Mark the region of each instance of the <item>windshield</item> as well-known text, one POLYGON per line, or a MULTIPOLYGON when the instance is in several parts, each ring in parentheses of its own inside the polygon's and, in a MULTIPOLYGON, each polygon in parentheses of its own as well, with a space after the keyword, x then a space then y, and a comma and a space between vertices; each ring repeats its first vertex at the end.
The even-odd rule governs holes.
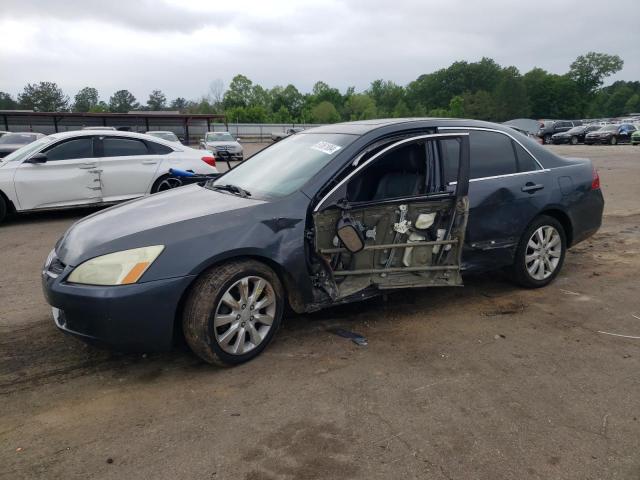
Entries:
POLYGON ((21 161, 23 160, 32 153, 36 152, 43 147, 49 143, 53 141, 53 138, 46 136, 34 142, 28 144, 20 148, 8 155, 4 159, 0 159, 0 163, 4 162, 21 161))
POLYGON ((608 125, 603 127, 598 131, 602 131, 604 132, 609 131, 613 132, 618 130, 618 125, 608 125))
POLYGON ((568 132, 567 130, 567 134, 573 134, 580 133, 586 128, 582 126, 572 127, 568 132))
POLYGON ((226 132, 212 132, 206 134, 205 141, 208 142, 231 141, 235 141, 235 140, 231 135, 230 133, 226 132))
POLYGON ((280 197, 290 194, 301 187, 334 158, 345 147, 355 140, 358 136, 343 134, 316 134, 308 133, 289 137, 259 152, 224 175, 208 186, 219 185, 236 185, 249 192, 253 196, 280 197))
POLYGON ((24 145, 29 143, 35 140, 36 136, 32 134, 24 133, 26 134, 16 133, 18 134, 10 133, 0 137, 0 144, 20 144, 24 145))
POLYGON ((179 141, 179 140, 175 134, 171 132, 148 132, 148 134, 162 139, 175 142, 179 141))

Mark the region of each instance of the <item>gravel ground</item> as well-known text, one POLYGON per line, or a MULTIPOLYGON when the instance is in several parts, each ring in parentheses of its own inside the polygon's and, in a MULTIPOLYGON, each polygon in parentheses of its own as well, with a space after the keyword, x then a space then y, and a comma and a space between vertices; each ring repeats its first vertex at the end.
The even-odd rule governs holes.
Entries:
POLYGON ((407 291, 364 303, 286 319, 273 344, 257 360, 229 370, 206 366, 185 349, 154 355, 122 355, 88 346, 56 331, 39 287, 40 265, 56 239, 87 210, 23 215, 0 227, 0 306, 0 478, 199 479, 362 479, 417 478, 442 479, 640 479, 640 339, 607 335, 601 331, 640 338, 640 188, 640 148, 628 146, 552 147, 563 155, 592 157, 600 171, 607 204, 604 225, 598 234, 569 251, 564 270, 553 284, 541 290, 519 290, 500 274, 465 278, 466 287, 407 291), (362 348, 326 330, 338 326, 366 335, 370 344, 362 348))

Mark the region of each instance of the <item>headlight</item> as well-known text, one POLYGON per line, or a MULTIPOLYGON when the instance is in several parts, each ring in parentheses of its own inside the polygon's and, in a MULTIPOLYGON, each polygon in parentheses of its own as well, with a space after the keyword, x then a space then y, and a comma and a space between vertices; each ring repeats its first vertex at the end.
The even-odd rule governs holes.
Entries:
POLYGON ((113 286, 136 283, 164 249, 164 245, 157 245, 117 252, 87 260, 72 271, 68 278, 68 282, 81 284, 113 286))

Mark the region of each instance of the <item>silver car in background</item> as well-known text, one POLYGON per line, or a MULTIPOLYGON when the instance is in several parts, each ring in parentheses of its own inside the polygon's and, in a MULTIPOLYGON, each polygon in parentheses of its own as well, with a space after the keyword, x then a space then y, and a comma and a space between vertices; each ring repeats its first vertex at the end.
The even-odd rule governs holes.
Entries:
POLYGON ((171 142, 177 143, 181 143, 181 142, 177 135, 174 133, 170 131, 147 131, 146 134, 149 135, 171 142))
POLYGON ((231 160, 243 160, 243 148, 236 138, 235 138, 228 132, 217 131, 219 132, 207 132, 200 144, 201 148, 211 151, 215 155, 221 157, 227 157, 231 160))

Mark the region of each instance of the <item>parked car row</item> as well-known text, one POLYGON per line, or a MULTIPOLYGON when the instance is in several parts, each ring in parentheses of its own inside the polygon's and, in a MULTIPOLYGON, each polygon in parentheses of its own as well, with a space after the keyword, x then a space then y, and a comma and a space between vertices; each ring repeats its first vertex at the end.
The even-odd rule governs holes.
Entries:
POLYGON ((609 144, 613 145, 623 143, 630 143, 632 140, 632 135, 640 128, 640 124, 626 123, 607 123, 603 125, 602 122, 585 124, 579 121, 545 121, 540 124, 540 129, 537 134, 545 144, 567 144, 576 145, 582 143, 589 145, 594 144, 609 144))

